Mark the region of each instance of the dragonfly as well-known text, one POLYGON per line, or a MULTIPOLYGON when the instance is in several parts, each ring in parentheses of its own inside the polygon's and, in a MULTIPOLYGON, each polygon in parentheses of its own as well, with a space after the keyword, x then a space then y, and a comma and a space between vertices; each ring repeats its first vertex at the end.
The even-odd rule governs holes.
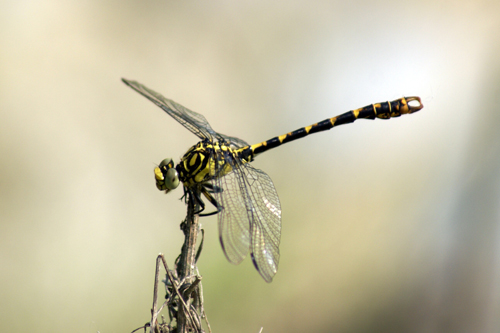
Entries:
POLYGON ((270 177, 263 171, 253 167, 251 163, 258 155, 281 145, 304 137, 311 134, 328 130, 339 125, 351 123, 358 119, 387 119, 413 113, 422 109, 423 105, 419 97, 405 97, 391 101, 378 103, 359 108, 256 144, 250 145, 244 140, 214 131, 204 116, 188 109, 135 81, 122 79, 123 82, 158 106, 201 140, 184 154, 176 166, 171 158, 164 159, 154 171, 157 188, 167 193, 175 189, 182 183, 186 194, 192 195, 200 205, 199 216, 218 215, 219 238, 224 253, 228 261, 237 265, 250 253, 254 266, 265 281, 270 283, 277 272, 280 256, 279 247, 281 236, 281 206, 276 189, 270 177), (205 205, 200 195, 204 196, 217 210, 211 213, 203 213, 205 205))

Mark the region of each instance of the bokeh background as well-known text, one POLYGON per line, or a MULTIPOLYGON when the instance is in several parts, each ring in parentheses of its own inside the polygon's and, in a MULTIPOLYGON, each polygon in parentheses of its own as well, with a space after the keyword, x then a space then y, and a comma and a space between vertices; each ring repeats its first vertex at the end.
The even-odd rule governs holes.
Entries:
POLYGON ((185 215, 180 190, 165 196, 154 187, 153 168, 165 157, 179 158, 198 139, 143 97, 124 85, 119 78, 133 79, 206 116, 215 130, 256 143, 366 104, 415 95, 421 96, 425 107, 420 113, 387 121, 361 121, 288 144, 260 156, 254 164, 272 177, 282 202, 283 220, 280 268, 273 282, 266 285, 247 258, 239 267, 227 263, 218 242, 216 217, 202 218, 207 237, 199 265, 203 280, 206 312, 214 332, 300 332, 500 332, 500 3, 496 1, 154 1, 0 1, 0 332, 129 332, 149 321, 156 255, 163 251, 171 265, 181 249, 182 235, 178 225, 185 215))

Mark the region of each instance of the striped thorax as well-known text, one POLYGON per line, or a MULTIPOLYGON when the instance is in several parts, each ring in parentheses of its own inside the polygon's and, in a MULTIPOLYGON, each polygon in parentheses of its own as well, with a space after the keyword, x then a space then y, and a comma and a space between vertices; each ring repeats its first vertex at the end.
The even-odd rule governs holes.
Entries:
POLYGON ((191 187, 205 183, 215 178, 222 177, 232 171, 231 165, 235 159, 239 159, 242 163, 247 162, 238 157, 236 152, 226 144, 217 142, 213 143, 206 141, 201 141, 190 148, 184 155, 181 160, 175 167, 172 159, 168 158, 162 161, 158 167, 154 170, 157 188, 168 192, 176 188, 181 181, 187 187, 191 187))

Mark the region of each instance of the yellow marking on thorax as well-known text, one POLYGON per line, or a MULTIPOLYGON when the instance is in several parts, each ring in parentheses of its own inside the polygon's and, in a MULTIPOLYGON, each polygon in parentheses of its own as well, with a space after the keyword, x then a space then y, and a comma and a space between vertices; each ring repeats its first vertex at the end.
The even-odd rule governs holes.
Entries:
POLYGON ((221 154, 221 152, 230 152, 236 159, 235 153, 231 148, 225 145, 220 146, 219 143, 209 144, 200 143, 192 148, 183 156, 182 164, 185 170, 187 180, 185 183, 186 186, 192 186, 198 183, 204 182, 214 177, 221 177, 232 171, 232 166, 223 159, 219 161, 218 174, 216 174, 216 159, 209 157, 209 150, 213 149, 216 154, 221 154), (202 166, 206 162, 205 168, 202 166), (208 157, 209 161, 205 161, 208 157))
POLYGON ((189 167, 191 167, 195 165, 197 158, 200 155, 196 153, 194 154, 193 154, 188 164, 189 164, 189 167))
POLYGON ((196 175, 194 178, 195 182, 200 183, 204 181, 207 174, 209 173, 210 169, 210 164, 214 165, 212 161, 210 161, 205 168, 200 170, 197 173, 196 171, 196 175))

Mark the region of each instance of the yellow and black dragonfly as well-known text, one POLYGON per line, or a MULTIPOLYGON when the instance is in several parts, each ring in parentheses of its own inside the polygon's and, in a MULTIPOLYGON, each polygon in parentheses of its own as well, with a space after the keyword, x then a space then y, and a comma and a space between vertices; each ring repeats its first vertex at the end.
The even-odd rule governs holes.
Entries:
POLYGON ((405 97, 389 102, 384 102, 366 106, 262 142, 252 145, 241 139, 225 135, 214 131, 204 116, 190 110, 135 81, 121 79, 126 84, 161 108, 202 140, 188 150, 176 166, 170 158, 163 160, 155 170, 155 176, 158 189, 168 192, 183 184, 185 192, 194 196, 201 208, 200 213, 204 210, 205 206, 198 193, 202 194, 217 208, 215 212, 199 216, 218 214, 219 238, 226 257, 232 264, 238 264, 250 253, 255 267, 266 282, 271 282, 278 269, 281 231, 281 208, 279 198, 271 178, 263 171, 255 168, 250 164, 258 154, 281 145, 317 132, 328 130, 336 126, 353 122, 357 119, 386 119, 416 112, 424 108, 419 97, 405 97))

